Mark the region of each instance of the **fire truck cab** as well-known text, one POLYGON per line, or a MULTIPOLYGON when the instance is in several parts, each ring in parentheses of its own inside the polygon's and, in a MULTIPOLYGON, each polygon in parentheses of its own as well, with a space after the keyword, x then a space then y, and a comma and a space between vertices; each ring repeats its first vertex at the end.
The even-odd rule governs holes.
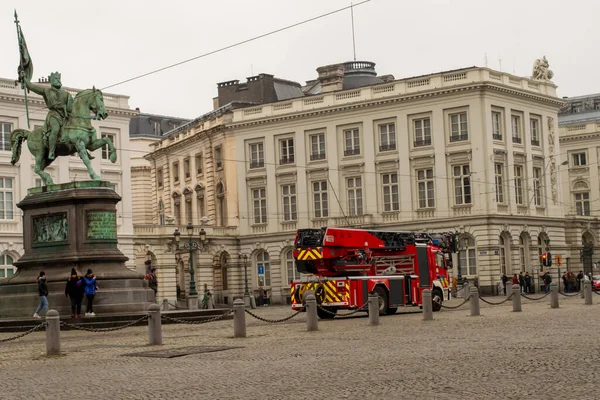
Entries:
POLYGON ((451 253, 455 250, 456 238, 455 233, 427 233, 380 231, 346 228, 326 227, 319 229, 301 229, 297 231, 293 253, 297 271, 302 275, 299 280, 291 282, 291 292, 292 308, 301 309, 305 300, 305 295, 308 290, 314 291, 319 306, 318 313, 320 318, 333 318, 338 310, 363 308, 367 302, 369 293, 374 292, 379 296, 379 313, 382 315, 395 313, 399 307, 422 306, 422 290, 432 289, 433 311, 439 311, 443 301, 451 299, 448 277, 448 269, 452 267, 451 253))

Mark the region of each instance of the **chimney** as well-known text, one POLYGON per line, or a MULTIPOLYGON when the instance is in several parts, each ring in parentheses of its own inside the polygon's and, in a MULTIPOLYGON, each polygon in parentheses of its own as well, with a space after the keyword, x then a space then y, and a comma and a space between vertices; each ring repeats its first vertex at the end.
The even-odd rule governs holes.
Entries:
POLYGON ((319 75, 318 79, 321 85, 321 91, 322 93, 335 91, 343 89, 344 71, 345 71, 344 64, 335 64, 316 68, 319 75))

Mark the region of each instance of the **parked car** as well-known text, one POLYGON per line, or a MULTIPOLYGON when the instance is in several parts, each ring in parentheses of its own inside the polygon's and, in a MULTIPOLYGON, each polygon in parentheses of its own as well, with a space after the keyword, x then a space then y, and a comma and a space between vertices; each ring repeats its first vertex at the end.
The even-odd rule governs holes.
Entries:
POLYGON ((600 291, 600 275, 597 275, 592 277, 592 289, 600 291))

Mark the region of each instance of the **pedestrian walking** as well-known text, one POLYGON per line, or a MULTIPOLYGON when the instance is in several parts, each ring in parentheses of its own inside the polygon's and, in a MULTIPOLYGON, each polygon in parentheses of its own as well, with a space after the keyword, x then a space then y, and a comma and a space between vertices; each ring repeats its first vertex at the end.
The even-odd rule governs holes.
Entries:
POLYGON ((71 275, 66 284, 65 291, 65 296, 69 297, 71 305, 71 312, 72 310, 71 318, 81 318, 81 306, 83 298, 84 288, 85 285, 82 278, 78 274, 74 267, 71 271, 71 275))
POLYGON ((152 268, 147 278, 148 280, 150 289, 152 289, 154 293, 154 299, 156 303, 157 301, 157 295, 158 285, 156 273, 156 268, 152 268))
POLYGON ((522 272, 520 273, 519 274, 519 278, 518 276, 519 281, 520 293, 522 294, 524 290, 525 286, 525 279, 522 272))
POLYGON ((524 278, 525 284, 525 292, 528 293, 532 293, 532 281, 531 277, 527 271, 524 278))
POLYGON ((519 283, 519 279, 516 273, 515 273, 512 278, 512 284, 514 285, 518 285, 519 283))
POLYGON ((579 271, 576 278, 577 280, 577 291, 579 292, 581 291, 581 287, 582 283, 581 283, 584 278, 584 276, 583 271, 579 271))
POLYGON ((504 295, 506 295, 507 287, 508 277, 503 273, 501 278, 503 286, 504 295))
POLYGON ((46 313, 48 312, 49 308, 47 296, 48 296, 48 288, 46 279, 46 275, 44 271, 40 271, 38 278, 38 292, 40 299, 40 303, 37 309, 33 315, 34 318, 41 318, 38 313, 44 308, 46 313))
POLYGON ((88 317, 92 317, 96 315, 93 310, 93 303, 96 292, 97 287, 96 286, 96 278, 91 269, 88 269, 85 277, 84 278, 85 287, 84 291, 87 301, 87 306, 85 316, 88 317))

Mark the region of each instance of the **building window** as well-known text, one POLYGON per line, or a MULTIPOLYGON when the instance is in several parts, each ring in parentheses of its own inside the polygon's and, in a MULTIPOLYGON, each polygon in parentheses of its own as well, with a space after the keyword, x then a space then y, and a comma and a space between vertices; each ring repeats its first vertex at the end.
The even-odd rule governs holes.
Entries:
POLYGON ((476 256, 475 241, 471 236, 461 238, 459 241, 459 259, 461 271, 462 275, 466 275, 477 276, 477 265, 476 256))
POLYGON ((573 166, 585 166, 587 165, 586 154, 585 152, 580 152, 582 153, 576 153, 572 154, 572 158, 573 166))
POLYGON ((11 151, 11 146, 10 137, 12 129, 12 124, 10 123, 0 122, 0 134, 2 142, 0 150, 5 151, 11 151))
POLYGON ((519 165, 515 165, 514 168, 514 172, 515 176, 514 180, 515 182, 515 186, 516 204, 519 205, 523 205, 523 178, 524 180, 523 173, 523 167, 519 165))
POLYGON ((192 223, 193 219, 192 202, 192 200, 191 193, 187 193, 186 195, 185 193, 185 204, 186 222, 188 223, 192 223))
POLYGON ((382 124, 378 125, 379 129, 380 144, 379 151, 388 151, 396 149, 396 145, 395 124, 393 123, 386 124, 382 124))
POLYGON ((164 203, 161 199, 158 206, 159 224, 160 225, 165 225, 165 208, 164 203))
POLYGON ((0 220, 11 220, 14 218, 13 211, 13 178, 0 178, 0 220))
POLYGON ((382 177, 383 200, 384 212, 399 211, 399 196, 398 177, 398 173, 393 173, 389 174, 383 174, 382 177))
POLYGON ((521 272, 526 272, 524 271, 529 270, 528 266, 529 262, 529 242, 528 237, 523 236, 526 234, 521 234, 519 238, 519 263, 521 267, 521 272))
POLYGON ((174 217, 176 225, 180 225, 182 224, 181 217, 181 198, 178 194, 173 197, 173 202, 174 206, 173 207, 174 213, 174 217))
POLYGON ((313 161, 318 160, 322 160, 326 158, 325 143, 325 137, 324 133, 319 133, 321 134, 310 135, 310 143, 311 147, 310 160, 313 161))
POLYGON ((466 165, 461 165, 453 166, 453 174, 455 193, 455 205, 464 205, 471 204, 472 200, 471 196, 470 173, 470 168, 468 164, 466 165))
POLYGON ((267 224, 266 192, 266 188, 260 188, 258 189, 253 189, 252 192, 253 207, 254 213, 254 224, 267 224))
POLYGON ((297 208, 296 191, 296 187, 294 183, 289 185, 281 185, 282 195, 283 217, 284 221, 297 221, 297 208))
POLYGON ((196 189, 197 205, 197 213, 200 220, 204 217, 205 217, 205 192, 204 188, 199 187, 196 189))
POLYGON ((8 278, 13 276, 16 271, 16 269, 13 265, 13 259, 10 255, 5 254, 1 256, 0 257, 0 279, 3 278, 8 278))
POLYGON ((250 144, 250 169, 259 168, 264 168, 264 151, 263 142, 255 143, 250 144))
POLYGON ((190 165, 190 160, 191 159, 187 158, 185 160, 184 158, 183 164, 185 179, 187 179, 191 178, 190 165))
POLYGON ((362 178, 358 177, 350 178, 346 180, 347 184, 348 206, 348 211, 350 216, 361 215, 363 214, 362 191, 362 178))
MULTIPOLYGON (((106 144, 102 146, 101 154, 101 158, 104 160, 109 160, 110 158, 110 153, 109 146, 106 144)), ((107 134, 103 133, 101 136, 104 140, 104 138, 108 138, 113 144, 114 146, 115 142, 115 135, 113 134, 107 134)))
POLYGON ((464 112, 449 114, 450 126, 450 142, 464 141, 468 139, 468 129, 467 114, 468 113, 464 112))
POLYGON ((218 170, 223 168, 222 150, 221 147, 218 147, 214 148, 214 156, 216 168, 218 170))
POLYGON ((179 182, 179 163, 177 162, 175 162, 171 165, 173 165, 172 170, 173 168, 173 178, 174 182, 179 182))
POLYGON ((599 99, 595 99, 597 100, 594 100, 593 104, 594 110, 600 110, 600 101, 599 99))
POLYGON ((358 127, 354 129, 345 130, 343 131, 344 137, 344 156, 360 155, 360 140, 358 127))
POLYGON ((202 175, 203 173, 203 155, 200 153, 195 156, 195 163, 196 171, 197 175, 202 175))
POLYGON ((270 274, 270 262, 268 253, 263 250, 258 252, 256 256, 256 267, 258 282, 257 282, 259 287, 267 287, 271 285, 270 274))
POLYGON ((295 139, 291 138, 280 140, 280 153, 281 157, 280 162, 281 165, 289 164, 293 164, 295 161, 294 140, 295 139))
POLYGON ((531 142, 532 146, 540 146, 540 124, 539 120, 535 118, 530 118, 530 122, 531 142))
POLYGON ((430 118, 426 117, 428 118, 413 119, 414 143, 414 147, 426 146, 431 145, 431 127, 430 118))
POLYGON ((296 270, 295 265, 295 261, 293 257, 291 249, 285 253, 285 254, 284 258, 286 266, 288 284, 295 280, 300 278, 300 273, 296 270))
POLYGON ((512 128, 512 139, 513 143, 523 143, 523 138, 521 130, 521 117, 517 115, 511 115, 510 119, 510 123, 512 128))
POLYGON ((506 243, 505 239, 503 235, 502 234, 499 238, 499 249, 500 265, 500 269, 502 274, 506 274, 507 272, 507 262, 506 253, 507 255, 506 248, 506 243))
POLYGON ((313 185, 313 194, 314 210, 314 214, 315 218, 328 218, 328 202, 327 181, 317 181, 312 183, 313 185))
POLYGON ((543 206, 542 199, 542 169, 538 167, 533 167, 533 191, 534 201, 535 205, 539 207, 543 206))
POLYGON ((417 170, 416 173, 417 177, 418 195, 419 208, 431 208, 435 207, 434 184, 433 169, 425 169, 417 170))
POLYGON ((225 194, 223 182, 219 182, 216 187, 217 207, 217 214, 218 220, 217 222, 218 226, 227 226, 227 211, 225 194))
POLYGON ((579 216, 590 216, 590 207, 589 192, 584 192, 582 193, 575 193, 574 195, 575 199, 576 213, 579 216))
POLYGON ((492 129, 493 139, 495 140, 499 140, 499 141, 503 140, 502 127, 502 113, 497 111, 492 111, 492 129))
POLYGON ((497 203, 504 203, 504 164, 500 163, 495 163, 495 178, 496 200, 497 203))
POLYGON ((158 188, 162 188, 163 186, 163 170, 162 168, 158 168, 157 171, 157 184, 158 188))
POLYGON ((155 135, 159 136, 162 135, 162 131, 161 122, 154 122, 154 129, 155 135))

